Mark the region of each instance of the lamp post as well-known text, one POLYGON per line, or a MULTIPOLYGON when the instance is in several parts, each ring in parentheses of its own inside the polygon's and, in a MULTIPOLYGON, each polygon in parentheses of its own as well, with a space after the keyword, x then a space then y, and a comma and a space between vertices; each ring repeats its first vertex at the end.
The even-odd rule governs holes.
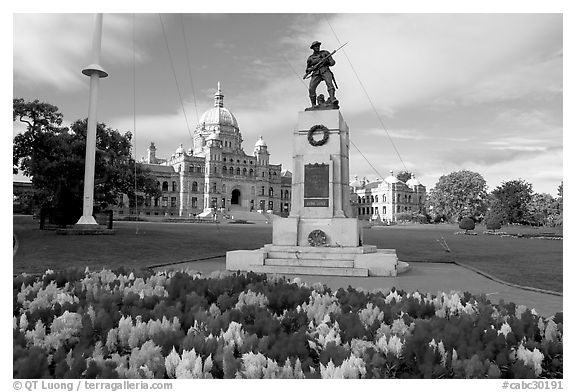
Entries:
POLYGON ((100 13, 95 15, 95 19, 92 46, 92 63, 82 70, 83 74, 90 77, 89 112, 88 117, 86 147, 84 187, 83 206, 83 213, 76 225, 98 225, 93 216, 94 192, 95 154, 96 144, 97 110, 98 89, 99 79, 109 76, 99 64, 100 60, 102 28, 102 23, 103 15, 100 13))

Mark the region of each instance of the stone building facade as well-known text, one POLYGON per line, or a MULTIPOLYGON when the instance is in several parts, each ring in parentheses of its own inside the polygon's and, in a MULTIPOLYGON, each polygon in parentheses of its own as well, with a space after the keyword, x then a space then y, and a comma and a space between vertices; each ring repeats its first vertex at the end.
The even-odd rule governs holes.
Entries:
POLYGON ((402 181, 395 177, 391 171, 389 176, 383 180, 378 180, 371 182, 366 180, 360 181, 356 178, 350 183, 351 195, 351 199, 353 210, 359 219, 366 220, 386 222, 396 222, 398 213, 425 213, 424 206, 426 195, 426 187, 419 182, 414 176, 405 182, 402 181))
MULTIPOLYGON (((156 156, 156 147, 152 141, 142 163, 157 179, 157 184, 162 193, 159 198, 145 200, 144 206, 139 207, 139 214, 152 216, 156 215, 182 217, 209 216, 216 212, 232 213, 238 211, 271 213, 287 217, 290 208, 291 186, 291 172, 283 171, 281 164, 271 164, 267 145, 262 137, 254 144, 253 155, 247 154, 242 147, 243 140, 236 118, 224 105, 224 96, 218 83, 218 89, 215 94, 214 107, 202 114, 193 134, 193 146, 186 151, 181 144, 170 158, 163 159, 156 156)), ((121 205, 116 212, 120 216, 129 212, 121 205)), ((126 199, 123 204, 128 205, 126 199)))

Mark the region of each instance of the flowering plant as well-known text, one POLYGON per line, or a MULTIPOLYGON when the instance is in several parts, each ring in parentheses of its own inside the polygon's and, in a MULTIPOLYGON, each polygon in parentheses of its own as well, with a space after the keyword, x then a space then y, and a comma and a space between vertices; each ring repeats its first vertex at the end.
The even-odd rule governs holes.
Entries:
POLYGON ((473 377, 478 378, 554 378, 563 376, 563 313, 545 319, 523 305, 490 303, 486 298, 460 292, 429 294, 391 290, 340 289, 334 292, 322 285, 307 285, 297 279, 269 278, 264 275, 220 273, 204 277, 193 271, 164 272, 90 271, 80 272, 48 272, 40 276, 22 275, 14 278, 13 338, 15 378, 67 377, 80 378, 389 378, 473 377))

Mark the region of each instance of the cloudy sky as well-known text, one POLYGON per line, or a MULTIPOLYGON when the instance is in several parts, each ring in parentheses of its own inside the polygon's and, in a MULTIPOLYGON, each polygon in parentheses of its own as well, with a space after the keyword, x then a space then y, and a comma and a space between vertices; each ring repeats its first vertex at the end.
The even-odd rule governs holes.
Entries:
MULTIPOLYGON (((203 14, 104 14, 101 64, 111 75, 101 81, 98 120, 115 129, 134 132, 136 157, 143 157, 150 142, 155 142, 160 157, 169 157, 181 143, 188 149, 191 145, 191 133, 202 113, 211 108, 217 84, 220 80, 226 107, 236 115, 244 140, 244 149, 249 154, 261 134, 269 145, 272 161, 291 171, 291 135, 299 112, 309 105, 307 87, 302 79, 311 41, 321 40, 323 49, 331 50, 348 41, 347 46, 335 56, 334 72, 339 86, 337 92, 343 117, 349 125, 351 141, 351 174, 374 179, 405 169, 414 172, 424 185, 433 188, 441 175, 464 169, 481 173, 491 190, 503 182, 521 178, 532 184, 534 191, 555 194, 563 176, 563 17, 560 13, 454 14, 441 13, 233 14, 211 13, 203 14)), ((92 14, 13 14, 13 97, 49 102, 59 107, 67 123, 87 116, 89 79, 79 72, 90 60, 93 20, 92 14)), ((24 129, 14 122, 14 134, 24 129)))

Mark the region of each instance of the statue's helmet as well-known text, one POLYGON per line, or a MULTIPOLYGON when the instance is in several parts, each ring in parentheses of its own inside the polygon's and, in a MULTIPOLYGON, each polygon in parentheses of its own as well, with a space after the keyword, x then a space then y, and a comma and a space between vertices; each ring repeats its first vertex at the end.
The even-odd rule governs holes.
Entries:
POLYGON ((312 49, 316 46, 318 46, 318 48, 321 44, 322 43, 318 41, 314 41, 310 46, 310 49, 312 49))

